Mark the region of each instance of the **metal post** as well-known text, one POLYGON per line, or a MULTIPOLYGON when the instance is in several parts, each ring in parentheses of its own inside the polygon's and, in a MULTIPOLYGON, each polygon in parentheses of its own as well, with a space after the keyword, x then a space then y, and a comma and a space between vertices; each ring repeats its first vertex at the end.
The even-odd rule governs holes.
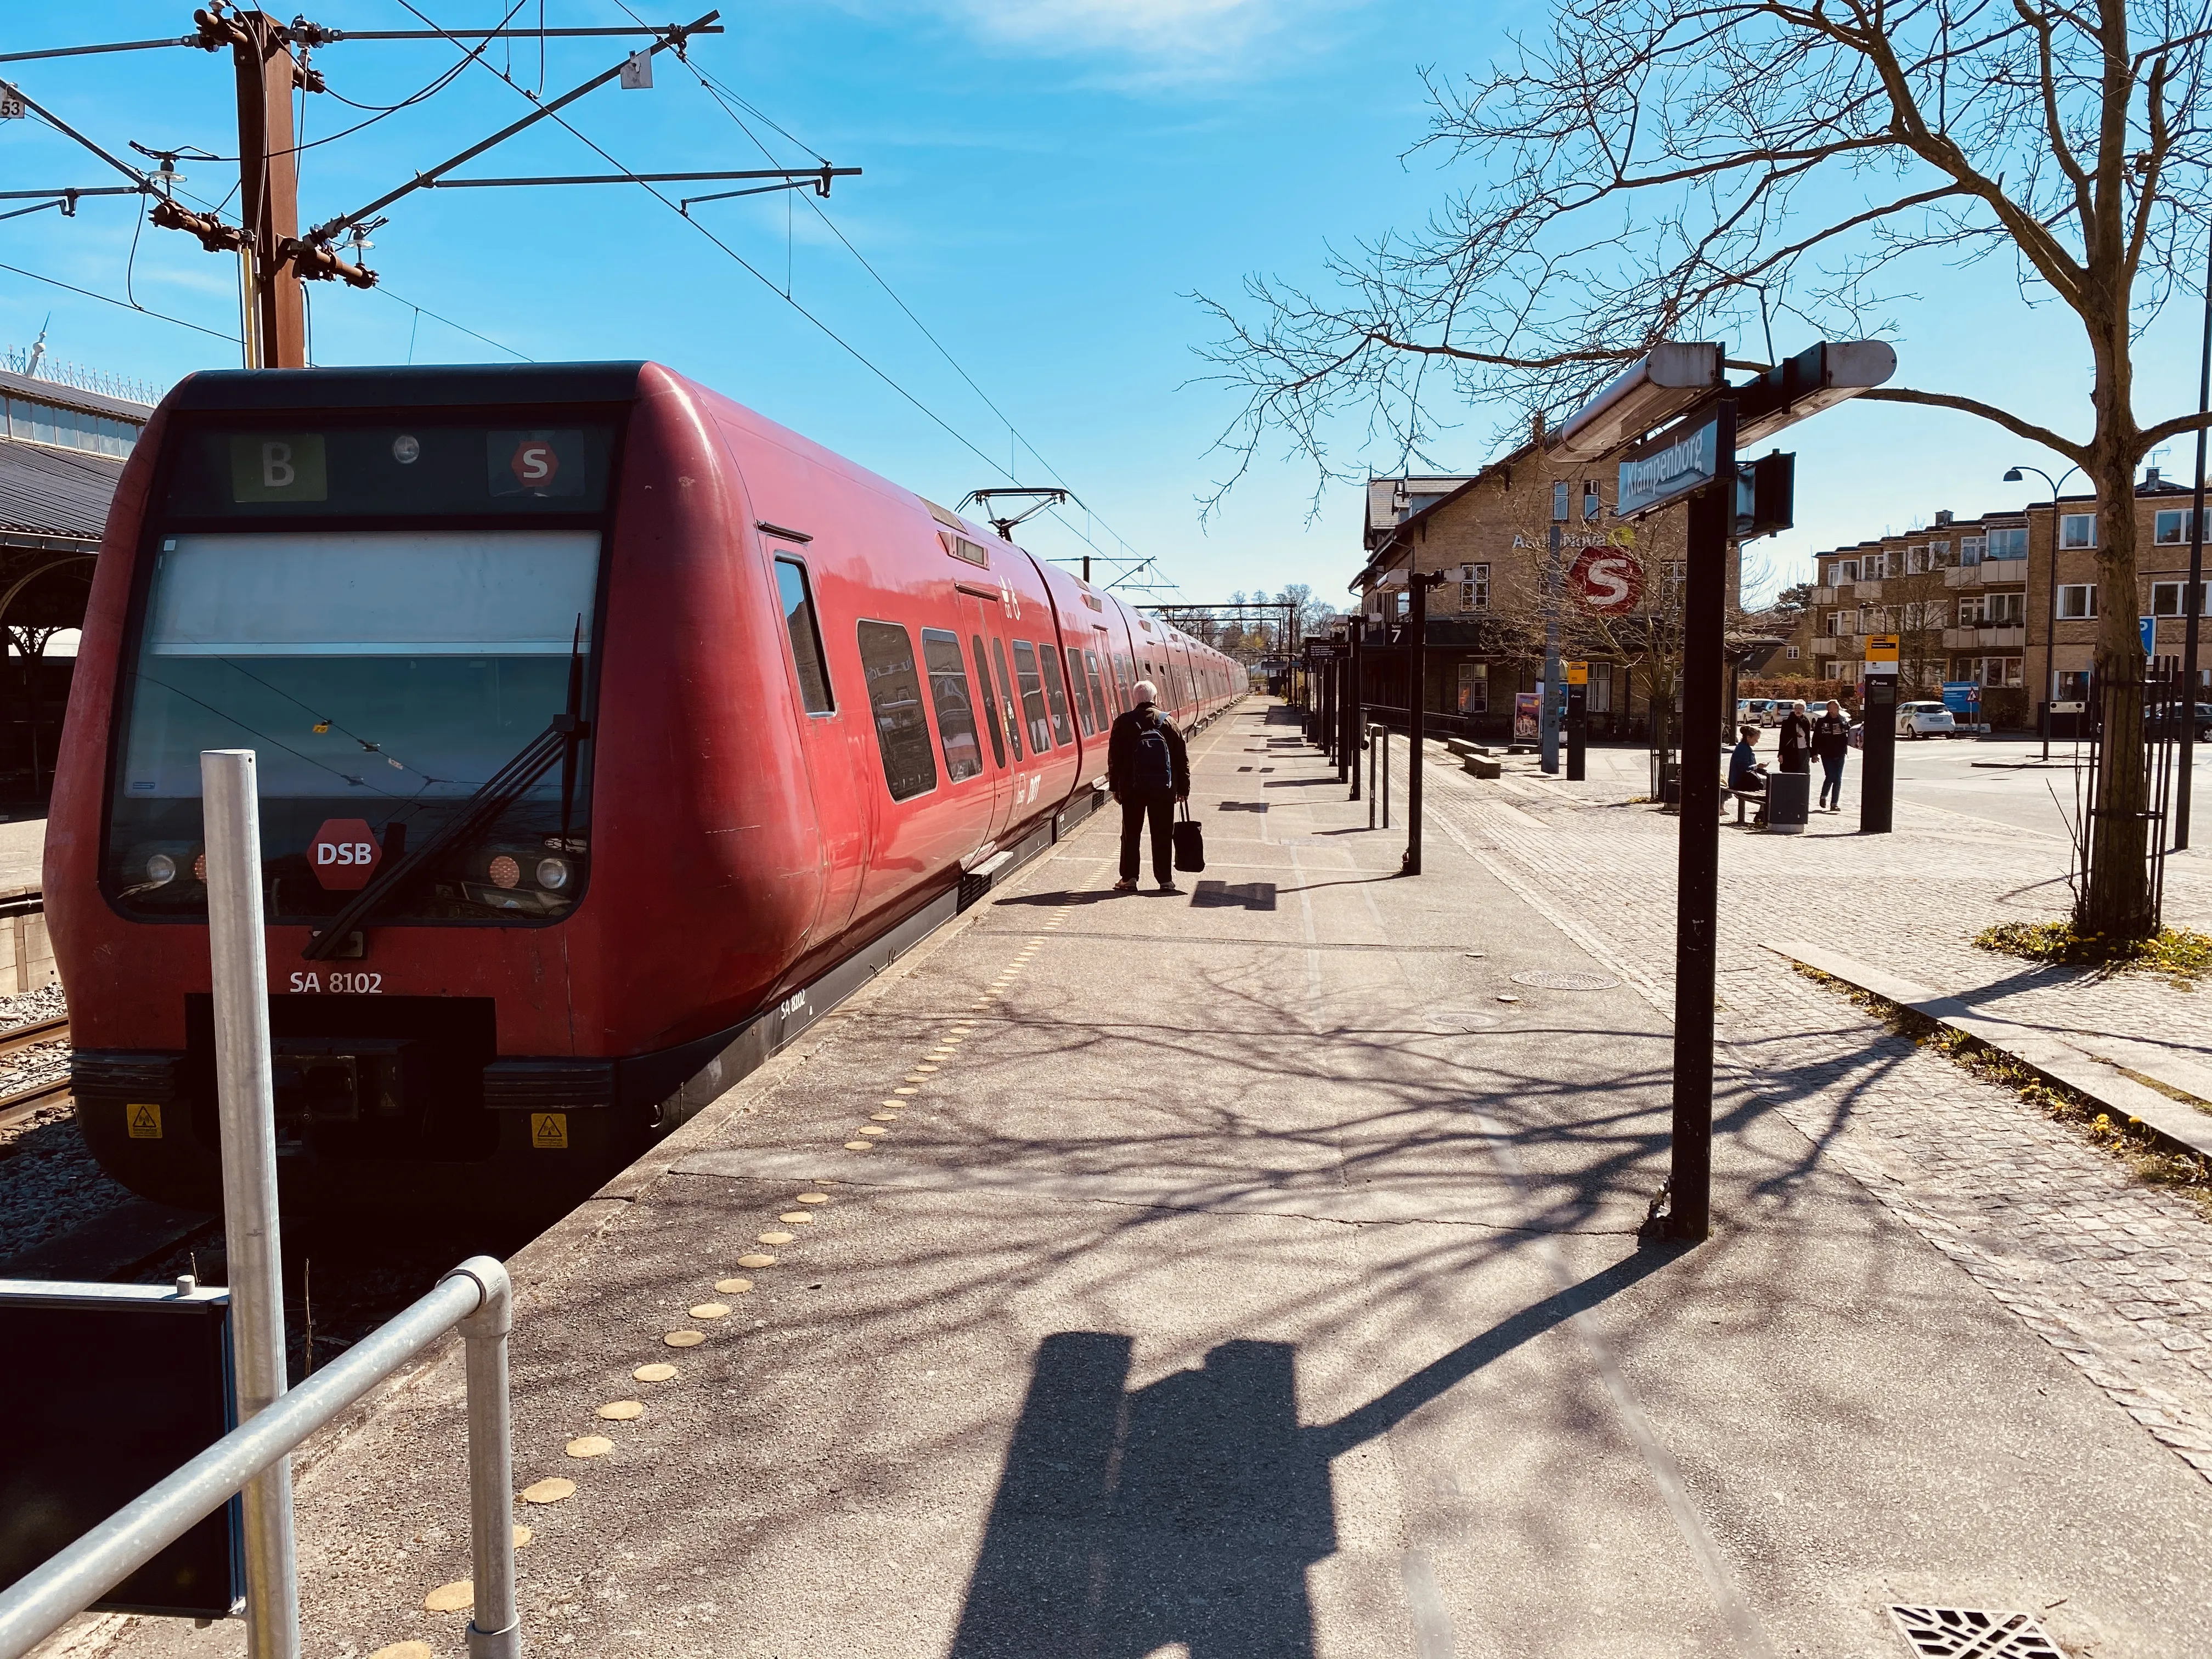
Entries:
POLYGON ((1378 729, 1382 747, 1380 789, 1382 802, 1381 827, 1387 830, 1390 826, 1390 734, 1386 724, 1378 729))
MULTIPOLYGON (((2053 483, 2052 510, 2049 528, 2049 547, 2046 582, 2046 666, 2043 686, 2045 718, 2043 721, 2041 760, 2050 760, 2050 743, 2056 714, 2051 706, 2057 699, 2056 661, 2056 597, 2058 583, 2059 533, 2058 486, 2053 483)), ((2032 562, 2032 520, 2030 516, 2031 558, 2032 562)), ((1872 728, 1870 723, 1867 728, 1870 737, 1872 728)))
POLYGON ((1586 771, 1587 684, 1580 685, 1570 684, 1567 688, 1567 763, 1566 777, 1568 781, 1585 781, 1586 771))
POLYGON ((485 1295, 477 1311, 461 1322, 466 1377, 474 1606, 466 1638, 470 1659, 520 1659, 521 1643, 515 1583, 508 1351, 512 1316, 511 1283, 503 1266, 479 1256, 457 1270, 477 1279, 485 1295))
POLYGON ((1711 483, 1690 499, 1683 647, 1683 740, 1680 785, 1676 994, 1673 1066, 1674 1091, 1668 1233, 1677 1240, 1700 1241, 1709 1236, 1714 1057, 1720 770, 1713 739, 1720 728, 1723 689, 1726 575, 1735 501, 1735 401, 1724 397, 1716 406, 1716 471, 1711 483))
MULTIPOLYGON (((2189 846, 2194 749, 2196 744, 2199 641, 2203 592, 2203 519, 2205 508, 2207 432, 2202 424, 2197 428, 2191 550, 2187 581, 2182 596, 2185 623, 2182 683, 2175 714, 2181 720, 2173 809, 2172 848, 2185 849, 2189 846)), ((2208 238, 2208 283, 2200 379, 2200 417, 2212 411, 2212 238, 2208 238)))
POLYGON ((1364 630, 1364 618, 1356 615, 1351 622, 1346 727, 1350 738, 1350 800, 1358 801, 1362 796, 1362 781, 1359 755, 1365 734, 1362 678, 1363 664, 1361 635, 1364 630))
POLYGON ((1443 579, 1408 571, 1410 607, 1408 627, 1410 636, 1408 717, 1410 756, 1408 778, 1407 845, 1401 864, 1402 875, 1421 874, 1423 811, 1422 805, 1425 704, 1426 630, 1426 593, 1429 586, 1443 579))
POLYGON ((1559 653, 1559 597, 1561 571, 1561 521, 1565 518, 1567 484, 1555 480, 1553 486, 1552 520, 1548 526, 1547 544, 1548 553, 1543 598, 1544 645, 1543 685, 1540 714, 1540 769, 1548 775, 1559 771, 1560 657, 1559 653))
MULTIPOLYGON (((222 1187, 238 1417, 242 1425, 271 1405, 288 1387, 255 754, 249 750, 204 750, 201 763, 222 1187)), ((300 1648, 290 1462, 286 1457, 258 1474, 242 1491, 249 1659, 298 1659, 300 1648)))
POLYGON ((1897 675, 1866 673, 1863 721, 1863 743, 1860 786, 1862 834, 1884 834, 1892 832, 1894 785, 1897 675))
POLYGON ((1370 830, 1377 828, 1376 786, 1380 758, 1379 750, 1383 739, 1379 728, 1370 726, 1366 728, 1368 755, 1368 804, 1370 807, 1370 830))

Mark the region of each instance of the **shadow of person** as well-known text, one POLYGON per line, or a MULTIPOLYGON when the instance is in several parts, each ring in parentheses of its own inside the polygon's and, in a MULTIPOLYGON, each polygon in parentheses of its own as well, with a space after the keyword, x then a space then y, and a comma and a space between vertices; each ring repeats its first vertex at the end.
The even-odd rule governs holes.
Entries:
POLYGON ((1297 1420, 1291 1346, 1238 1340, 1214 1347, 1199 1369, 1179 1371, 1131 1393, 1126 1387, 1133 1340, 1113 1333, 1060 1333, 1042 1343, 952 1650, 953 1659, 1138 1659, 1179 1642, 1194 1659, 1296 1659, 1314 1650, 1304 1571, 1336 1548, 1328 1466, 1306 1443, 1297 1420))

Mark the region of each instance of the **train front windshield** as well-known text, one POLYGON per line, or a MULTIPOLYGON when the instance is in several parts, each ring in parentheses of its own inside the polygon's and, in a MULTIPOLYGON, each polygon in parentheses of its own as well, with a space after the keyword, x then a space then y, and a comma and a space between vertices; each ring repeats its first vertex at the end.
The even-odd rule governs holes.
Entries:
POLYGON ((365 921, 544 921, 567 914, 580 892, 590 850, 592 664, 613 433, 608 425, 525 429, 387 423, 304 430, 186 429, 174 442, 163 512, 153 520, 124 661, 104 872, 111 897, 149 917, 205 913, 198 757, 207 748, 251 748, 258 757, 265 906, 271 921, 331 915, 374 882, 381 894, 365 921), (395 886, 397 866, 466 817, 468 831, 395 886))

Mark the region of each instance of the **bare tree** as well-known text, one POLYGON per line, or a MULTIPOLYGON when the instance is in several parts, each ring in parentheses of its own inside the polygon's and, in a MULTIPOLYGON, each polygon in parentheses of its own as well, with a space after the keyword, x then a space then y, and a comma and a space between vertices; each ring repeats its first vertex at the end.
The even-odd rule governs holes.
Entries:
MULTIPOLYGON (((2095 666, 2108 685, 2139 681, 2133 476, 2149 450, 2199 425, 2196 414, 2144 425, 2135 412, 2132 352, 2143 328, 2173 292, 2191 286, 2197 231, 2206 223, 2205 8, 2126 0, 2065 8, 2045 0, 1559 0, 1547 29, 1464 82, 1430 79, 1434 115, 1425 148, 1482 164, 1488 183, 1450 197, 1413 237, 1387 237, 1330 264, 1338 289, 1319 296, 1254 278, 1242 313, 1204 301, 1228 331, 1206 354, 1248 398, 1224 444, 1237 461, 1225 489, 1275 436, 1336 477, 1328 438, 1340 424, 1425 461, 1443 398, 1502 409, 1501 428, 1521 429, 1534 410, 1557 416, 1656 340, 1747 335, 1778 313, 1832 338, 1881 331, 1905 263, 1924 255, 1965 266, 2007 256, 2025 295, 2062 304, 2084 331, 2094 373, 2085 437, 2071 437, 1980 399, 1946 391, 1889 387, 1874 398, 1949 409, 1993 422, 2080 465, 2099 492, 2100 608, 2095 666)), ((2108 720, 2092 869, 2076 916, 2087 929, 2135 937, 2150 927, 2139 695, 2108 720)))

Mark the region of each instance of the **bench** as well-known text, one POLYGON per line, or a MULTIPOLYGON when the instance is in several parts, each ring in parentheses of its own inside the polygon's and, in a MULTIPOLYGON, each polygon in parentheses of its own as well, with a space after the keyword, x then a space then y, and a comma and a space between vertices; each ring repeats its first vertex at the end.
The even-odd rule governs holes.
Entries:
POLYGON ((1475 753, 1463 756, 1464 769, 1479 779, 1497 779, 1502 775, 1502 764, 1498 761, 1475 753))
MULTIPOLYGON (((1754 805, 1764 810, 1768 799, 1765 792, 1728 788, 1724 786, 1724 793, 1734 798, 1736 808, 1736 823, 1745 824, 1745 807, 1747 804, 1754 805)), ((1723 808, 1725 812, 1725 800, 1723 808)))

